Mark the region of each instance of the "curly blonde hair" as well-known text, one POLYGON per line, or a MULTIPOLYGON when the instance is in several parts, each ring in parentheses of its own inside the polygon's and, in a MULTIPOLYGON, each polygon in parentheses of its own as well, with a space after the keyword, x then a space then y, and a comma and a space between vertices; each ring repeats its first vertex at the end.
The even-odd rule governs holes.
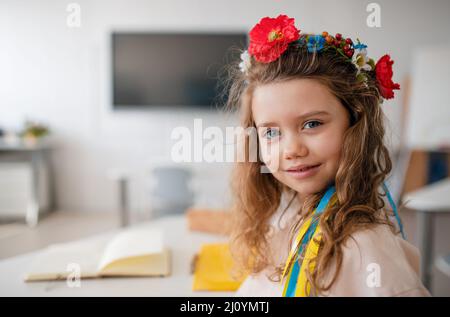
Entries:
MULTIPOLYGON (((310 52, 303 46, 293 43, 276 61, 265 64, 252 60, 247 72, 242 74, 237 64, 229 65, 226 89, 228 96, 226 106, 229 111, 239 111, 241 124, 244 129, 255 127, 251 108, 252 94, 257 86, 294 79, 305 78, 316 80, 325 85, 347 110, 350 116, 350 126, 345 133, 341 151, 340 163, 335 179, 337 203, 325 211, 319 222, 322 231, 318 256, 312 260, 316 262, 315 269, 307 275, 313 295, 329 290, 341 269, 343 243, 357 230, 379 224, 386 224, 395 232, 395 227, 389 219, 390 213, 385 207, 384 192, 379 192, 380 186, 392 169, 392 164, 388 150, 384 143, 385 130, 384 125, 384 115, 380 105, 382 99, 373 74, 368 74, 366 83, 357 79, 357 69, 353 64, 334 51, 310 52), (336 264, 336 270, 328 284, 324 282, 325 273, 330 266, 333 260, 336 264)), ((272 174, 259 172, 263 162, 259 159, 255 162, 236 162, 232 177, 233 205, 232 209, 233 221, 230 246, 236 265, 235 269, 242 274, 257 274, 270 265, 275 265, 276 269, 269 279, 279 282, 284 264, 272 263, 272 252, 268 235, 270 228, 269 220, 279 207, 281 198, 284 193, 292 194, 291 202, 296 197, 296 193, 279 182, 272 174)), ((290 251, 296 233, 305 217, 309 217, 327 188, 306 198, 298 212, 301 217, 290 225, 290 245, 284 246, 290 251)), ((248 136, 246 136, 245 151, 248 155, 249 145, 248 136)))

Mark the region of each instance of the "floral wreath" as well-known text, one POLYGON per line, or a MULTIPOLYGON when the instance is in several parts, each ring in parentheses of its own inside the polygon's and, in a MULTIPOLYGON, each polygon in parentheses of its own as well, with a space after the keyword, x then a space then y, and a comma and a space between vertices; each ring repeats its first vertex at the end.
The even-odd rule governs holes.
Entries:
POLYGON ((358 38, 356 44, 349 38, 345 38, 338 32, 334 37, 327 32, 324 32, 320 35, 301 34, 299 29, 294 26, 294 19, 285 15, 280 15, 276 18, 264 17, 253 27, 249 33, 250 41, 249 48, 241 54, 241 62, 239 66, 242 72, 246 75, 251 64, 251 56, 257 61, 263 63, 269 63, 278 59, 287 49, 290 43, 296 43, 302 46, 306 45, 308 52, 319 52, 323 50, 333 49, 345 58, 355 66, 357 70, 357 79, 367 83, 369 73, 374 72, 377 83, 381 96, 385 99, 390 99, 394 97, 394 90, 400 90, 400 85, 392 80, 393 73, 392 68, 393 62, 388 54, 381 57, 376 64, 373 59, 367 57, 367 45, 361 43, 358 38))

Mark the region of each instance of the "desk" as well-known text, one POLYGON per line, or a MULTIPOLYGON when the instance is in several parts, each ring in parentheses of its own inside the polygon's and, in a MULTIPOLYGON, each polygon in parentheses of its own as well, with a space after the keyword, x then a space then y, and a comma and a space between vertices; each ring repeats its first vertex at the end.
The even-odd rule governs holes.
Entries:
POLYGON ((408 208, 416 210, 418 213, 418 227, 420 243, 421 259, 421 276, 423 284, 427 289, 431 289, 431 272, 433 260, 433 220, 434 215, 442 213, 446 213, 450 212, 450 179, 447 179, 434 183, 418 190, 407 194, 404 196, 403 201, 408 208))
MULTIPOLYGON (((0 296, 172 296, 176 297, 183 296, 233 296, 234 292, 192 292, 193 277, 190 273, 190 265, 193 255, 200 250, 200 246, 204 243, 225 242, 228 237, 189 231, 187 227, 187 222, 184 216, 176 215, 136 225, 136 227, 149 228, 160 228, 164 230, 164 244, 171 249, 172 261, 172 273, 169 277, 129 278, 106 278, 81 280, 81 287, 70 288, 65 281, 36 282, 28 283, 23 282, 23 276, 33 259, 40 251, 35 252, 0 261, 0 296)), ((85 239, 90 241, 110 237, 124 229, 117 229, 110 232, 85 239)))

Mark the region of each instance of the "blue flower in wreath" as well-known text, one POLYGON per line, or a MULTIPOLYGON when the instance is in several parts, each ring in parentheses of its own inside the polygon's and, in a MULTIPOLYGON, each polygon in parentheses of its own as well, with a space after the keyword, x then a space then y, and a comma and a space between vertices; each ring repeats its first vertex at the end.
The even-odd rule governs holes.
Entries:
POLYGON ((354 49, 359 50, 361 50, 367 48, 367 45, 363 44, 358 41, 358 42, 355 46, 354 44, 354 49))
POLYGON ((309 53, 317 51, 318 52, 322 50, 324 46, 325 40, 323 36, 319 35, 314 35, 309 37, 307 45, 308 51, 309 53))

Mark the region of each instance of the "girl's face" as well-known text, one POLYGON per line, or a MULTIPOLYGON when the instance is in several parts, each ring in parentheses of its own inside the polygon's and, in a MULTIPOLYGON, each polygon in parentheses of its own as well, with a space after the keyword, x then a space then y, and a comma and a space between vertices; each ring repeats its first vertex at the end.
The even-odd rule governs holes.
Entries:
POLYGON ((350 124, 349 113, 338 99, 330 92, 328 88, 315 79, 294 79, 288 81, 258 86, 253 93, 252 104, 252 113, 257 129, 262 159, 276 179, 297 192, 301 201, 308 195, 321 191, 334 182, 339 163, 344 134, 350 124), (301 165, 316 166, 305 171, 300 171, 301 165))

